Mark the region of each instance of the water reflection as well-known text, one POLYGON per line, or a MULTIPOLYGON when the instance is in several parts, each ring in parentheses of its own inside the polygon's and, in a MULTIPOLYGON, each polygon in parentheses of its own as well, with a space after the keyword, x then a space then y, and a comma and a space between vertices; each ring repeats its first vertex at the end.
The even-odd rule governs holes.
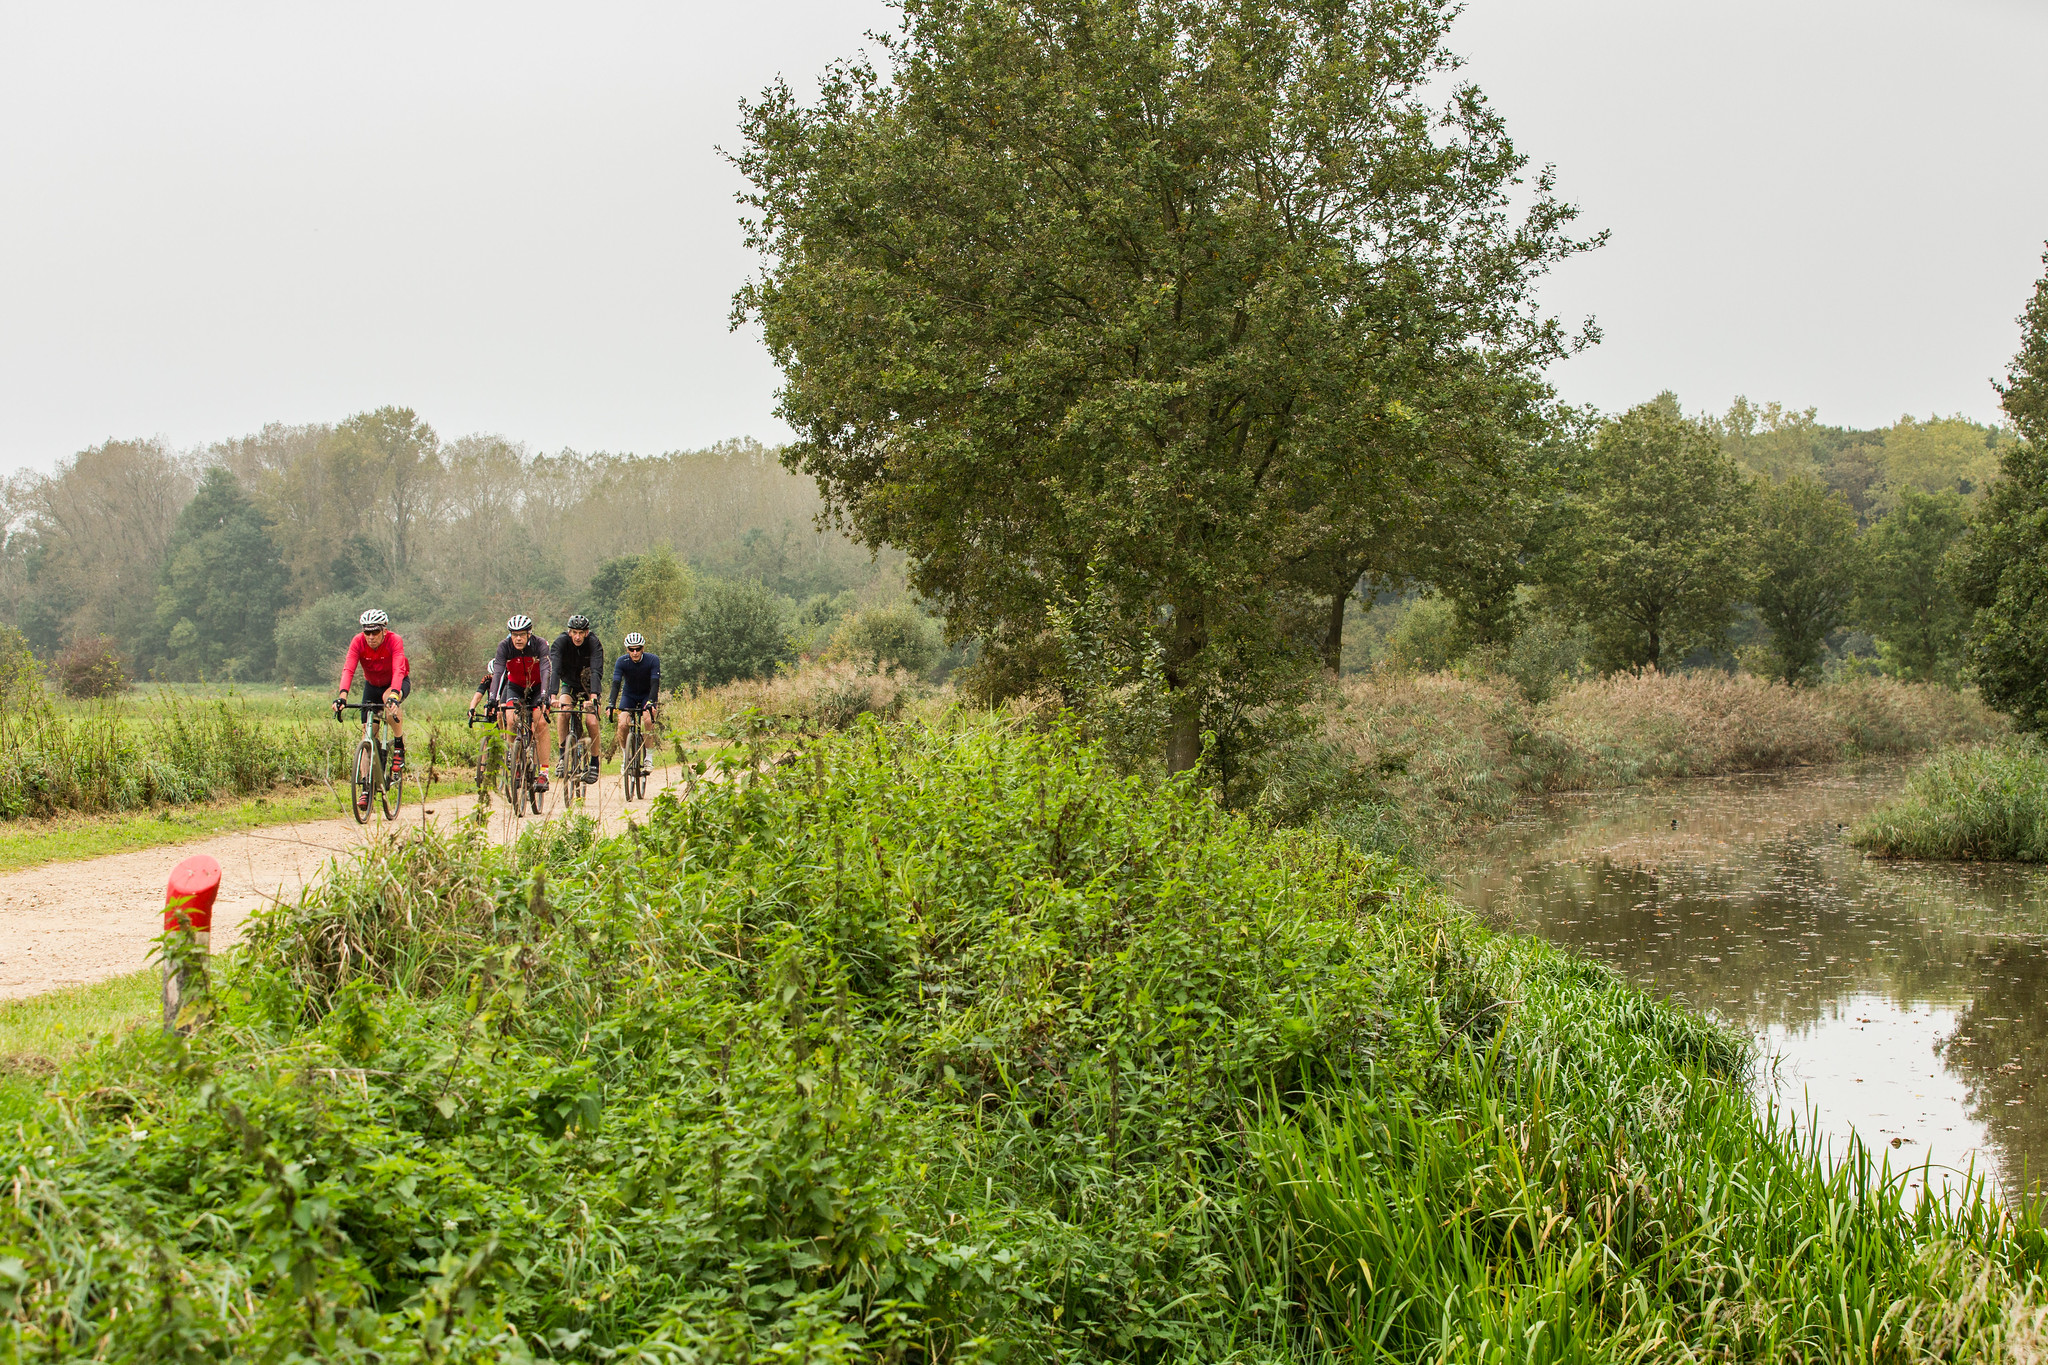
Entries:
POLYGON ((1797 1105, 1813 1104, 1830 1130, 1897 1147, 1901 1158, 1994 1167, 2010 1192, 2038 1186, 2048 1160, 2048 871, 1996 865, 1904 865, 1869 861, 1844 842, 1845 826, 1899 789, 1904 770, 1885 766, 1690 782, 1656 789, 1552 799, 1465 851, 1455 885, 1462 898, 1495 921, 1609 962, 1635 982, 1754 1032, 1778 1058, 1778 1092, 1797 1105))

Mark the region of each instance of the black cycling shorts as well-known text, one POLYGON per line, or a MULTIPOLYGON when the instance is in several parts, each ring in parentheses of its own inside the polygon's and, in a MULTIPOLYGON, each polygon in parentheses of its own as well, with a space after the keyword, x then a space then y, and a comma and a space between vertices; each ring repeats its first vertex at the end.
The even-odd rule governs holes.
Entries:
MULTIPOLYGON (((363 703, 374 704, 384 701, 389 690, 389 684, 382 685, 370 683, 366 679, 363 684, 363 703)), ((400 682, 396 701, 401 703, 410 695, 411 675, 407 674, 400 682)))
POLYGON ((500 705, 521 704, 529 708, 544 706, 547 700, 539 681, 529 685, 523 686, 508 683, 504 685, 501 695, 498 699, 500 705))

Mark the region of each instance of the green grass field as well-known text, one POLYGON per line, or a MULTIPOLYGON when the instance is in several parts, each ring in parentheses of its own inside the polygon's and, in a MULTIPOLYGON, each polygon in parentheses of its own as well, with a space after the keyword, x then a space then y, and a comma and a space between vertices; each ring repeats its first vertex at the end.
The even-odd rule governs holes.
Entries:
POLYGON ((0 1002, 0 1126, 20 1122, 41 1100, 45 1085, 61 1065, 82 1055, 95 1043, 160 1017, 161 972, 153 968, 88 986, 69 988, 22 1000, 0 1002))

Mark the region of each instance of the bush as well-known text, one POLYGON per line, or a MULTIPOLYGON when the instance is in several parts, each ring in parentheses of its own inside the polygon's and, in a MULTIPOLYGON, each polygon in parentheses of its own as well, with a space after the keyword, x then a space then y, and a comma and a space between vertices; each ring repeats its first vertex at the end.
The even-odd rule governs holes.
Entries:
POLYGON ((796 656, 786 632, 783 601, 758 582, 711 581, 707 583, 683 612, 680 622, 661 646, 665 677, 673 679, 671 687, 689 683, 704 686, 716 686, 739 680, 767 677, 796 656))
POLYGON ((1908 777, 1905 794, 1861 820, 1851 832, 1851 843, 1875 855, 1890 858, 2037 862, 2048 860, 2048 753, 2036 737, 2023 736, 1933 756, 1908 777))
POLYGON ((445 617, 432 623, 421 632, 420 650, 422 657, 414 666, 421 675, 421 682, 440 687, 458 687, 474 683, 482 674, 484 660, 489 652, 488 647, 478 641, 474 625, 466 618, 445 617))
POLYGON ((42 671, 25 636, 12 626, 0 624, 0 710, 22 701, 31 701, 41 695, 43 686, 42 671))
POLYGON ((600 841, 590 821, 555 822, 509 851, 434 831, 376 847, 254 923, 189 1039, 144 1030, 59 1074, 56 1098, 7 1137, 11 1195, 0 1203, 0 1334, 19 1358, 740 1361, 1285 1362, 1324 1358, 1602 1360, 1670 1342, 1713 1360, 1995 1360, 2038 1297, 2044 1243, 2036 1215, 1972 1192, 1907 1208, 1908 1177, 1880 1175, 1866 1152, 1801 1146, 1753 1111, 1741 1041, 1542 943, 1490 935, 1420 880, 1313 835, 1264 836, 1188 787, 1125 779, 1069 735, 862 725, 773 767, 735 754, 690 802, 657 801, 643 827, 600 841))
POLYGON ((827 658, 866 664, 877 669, 893 667, 917 677, 928 674, 942 650, 939 628, 928 616, 907 603, 893 607, 865 609, 844 621, 834 632, 827 658))
POLYGON ((1462 655, 1469 644, 1458 627, 1453 606, 1447 599, 1434 595, 1417 597, 1403 609, 1398 621, 1389 629, 1386 642, 1386 659, 1392 666, 1409 672, 1430 673, 1445 671, 1462 655))
POLYGON ((97 699, 119 694, 131 688, 126 661, 110 638, 103 636, 87 636, 76 639, 57 655, 52 665, 52 672, 66 695, 80 699, 97 699))
POLYGON ((277 649, 277 673, 282 682, 303 687, 328 684, 337 678, 350 641, 359 630, 358 619, 365 605, 358 595, 336 593, 323 598, 299 612, 280 620, 274 633, 277 649))

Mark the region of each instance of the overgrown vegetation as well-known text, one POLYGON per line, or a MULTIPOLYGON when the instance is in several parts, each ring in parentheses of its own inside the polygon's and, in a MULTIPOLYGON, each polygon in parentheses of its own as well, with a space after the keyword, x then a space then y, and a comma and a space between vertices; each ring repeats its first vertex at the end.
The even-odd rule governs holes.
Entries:
POLYGON ((1474 827, 1500 819, 1523 797, 1544 792, 1600 789, 1663 779, 1775 769, 1868 756, 1910 754, 1984 739, 2002 732, 2004 721, 1972 696, 1940 686, 1869 677, 1799 689, 1745 674, 1701 673, 1618 675, 1565 686, 1540 704, 1531 704, 1512 678, 1384 673, 1345 679, 1323 714, 1323 732, 1284 748, 1264 770, 1249 804, 1279 823, 1316 823, 1371 847, 1424 858, 1474 827))
POLYGON ((1541 944, 1492 936, 1394 865, 1311 835, 1263 836, 1190 790, 1119 778, 1087 747, 986 724, 891 729, 867 723, 761 768, 757 748, 689 805, 660 801, 646 827, 603 843, 572 825, 501 852, 467 837, 389 845, 258 924, 187 1042, 144 1032, 71 1065, 7 1143, 12 1186, 0 1206, 0 1327, 12 1358, 500 1360, 1322 1360, 1637 1359, 1683 1349, 1730 1359, 1996 1358, 2035 1320, 2048 1239, 1984 1193, 1908 1207, 1904 1181, 1856 1149, 1835 1163, 1751 1112, 1740 1042, 1541 944))
POLYGON ((1851 833, 1852 843, 1875 855, 1890 858, 2040 862, 2048 859, 2048 756, 2037 737, 2026 735, 1936 755, 1910 774, 1903 795, 1862 820, 1851 833))
MULTIPOLYGON (((63 702, 48 695, 31 673, 0 708, 0 819, 139 810, 166 805, 188 805, 226 796, 251 797, 282 788, 324 785, 347 772, 346 755, 361 729, 335 724, 320 697, 279 697, 263 702, 238 693, 198 694, 166 688, 121 701, 63 702)), ((433 767, 445 778, 474 763, 479 733, 464 728, 460 701, 417 694, 408 711, 419 722, 409 733, 410 754, 421 776, 433 767)))

